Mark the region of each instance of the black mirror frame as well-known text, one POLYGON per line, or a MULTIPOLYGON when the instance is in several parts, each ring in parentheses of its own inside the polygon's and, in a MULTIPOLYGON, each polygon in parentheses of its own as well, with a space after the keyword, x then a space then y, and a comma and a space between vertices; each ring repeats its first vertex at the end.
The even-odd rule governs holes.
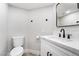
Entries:
POLYGON ((56 27, 68 27, 75 26, 79 26, 79 24, 74 25, 70 25, 60 26, 57 25, 58 21, 57 23, 57 6, 61 3, 57 3, 56 6, 56 27))

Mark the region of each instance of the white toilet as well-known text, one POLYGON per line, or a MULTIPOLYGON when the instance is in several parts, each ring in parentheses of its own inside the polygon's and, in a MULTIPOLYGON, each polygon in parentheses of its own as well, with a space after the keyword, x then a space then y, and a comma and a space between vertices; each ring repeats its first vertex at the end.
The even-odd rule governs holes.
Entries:
POLYGON ((24 36, 16 36, 12 37, 13 41, 13 46, 15 47, 11 50, 10 55, 11 56, 22 56, 24 52, 24 50, 22 46, 24 43, 24 36))

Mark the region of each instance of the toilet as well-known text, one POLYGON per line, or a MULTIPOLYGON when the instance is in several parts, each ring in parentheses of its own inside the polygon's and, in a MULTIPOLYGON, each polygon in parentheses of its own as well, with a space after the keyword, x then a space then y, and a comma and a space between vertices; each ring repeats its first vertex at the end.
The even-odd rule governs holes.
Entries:
POLYGON ((24 52, 24 50, 22 46, 23 46, 24 42, 24 36, 16 36, 12 37, 13 41, 13 45, 14 47, 10 52, 10 56, 22 56, 24 52))

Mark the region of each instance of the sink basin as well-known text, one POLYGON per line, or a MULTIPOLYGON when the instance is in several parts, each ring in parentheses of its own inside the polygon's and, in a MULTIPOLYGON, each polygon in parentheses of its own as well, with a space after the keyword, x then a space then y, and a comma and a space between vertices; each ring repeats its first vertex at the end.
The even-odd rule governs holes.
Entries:
POLYGON ((51 35, 46 37, 48 37, 48 38, 61 41, 64 42, 69 42, 73 40, 70 39, 59 37, 55 35, 51 35))

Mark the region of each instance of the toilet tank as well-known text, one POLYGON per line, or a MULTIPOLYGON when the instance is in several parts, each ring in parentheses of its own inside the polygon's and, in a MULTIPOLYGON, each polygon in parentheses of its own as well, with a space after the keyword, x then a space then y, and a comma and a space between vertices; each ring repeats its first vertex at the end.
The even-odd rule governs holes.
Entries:
POLYGON ((24 36, 14 36, 13 39, 13 46, 15 47, 22 46, 24 43, 24 36))

